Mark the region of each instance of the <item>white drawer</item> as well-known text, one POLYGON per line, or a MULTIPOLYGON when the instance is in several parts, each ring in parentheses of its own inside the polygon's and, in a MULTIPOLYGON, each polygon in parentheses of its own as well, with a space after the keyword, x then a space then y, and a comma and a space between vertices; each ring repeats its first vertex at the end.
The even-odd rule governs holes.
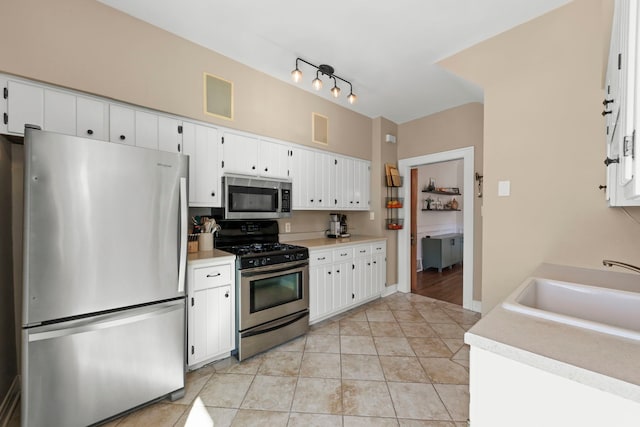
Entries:
POLYGON ((384 242, 379 242, 371 244, 371 253, 375 255, 376 254, 385 254, 386 252, 386 242, 382 241, 384 242))
POLYGON ((342 248, 334 249, 333 254, 333 258, 334 262, 340 262, 338 261, 348 260, 353 258, 353 247, 346 247, 342 248))
POLYGON ((361 257, 368 256, 371 252, 371 246, 369 245, 359 245, 354 247, 354 256, 357 257, 361 257))
POLYGON ((332 263, 332 250, 321 250, 319 251, 310 251, 309 256, 309 260, 310 266, 320 265, 332 263))
POLYGON ((227 285, 231 283, 231 266, 227 264, 228 265, 223 265, 207 267, 203 267, 194 269, 194 290, 206 289, 223 285, 227 285))

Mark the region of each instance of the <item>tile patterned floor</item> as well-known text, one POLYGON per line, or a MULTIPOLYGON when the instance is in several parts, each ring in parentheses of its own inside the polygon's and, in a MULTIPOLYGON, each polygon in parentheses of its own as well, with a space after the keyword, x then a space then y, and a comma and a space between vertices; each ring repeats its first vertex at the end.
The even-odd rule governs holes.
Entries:
POLYGON ((467 427, 469 397, 468 384, 469 347, 463 344, 463 335, 479 318, 479 314, 464 310, 460 306, 413 294, 396 293, 311 327, 308 334, 241 363, 230 357, 187 374, 186 396, 177 402, 163 401, 107 424, 108 427, 150 426, 270 426, 345 426, 396 426, 467 427))

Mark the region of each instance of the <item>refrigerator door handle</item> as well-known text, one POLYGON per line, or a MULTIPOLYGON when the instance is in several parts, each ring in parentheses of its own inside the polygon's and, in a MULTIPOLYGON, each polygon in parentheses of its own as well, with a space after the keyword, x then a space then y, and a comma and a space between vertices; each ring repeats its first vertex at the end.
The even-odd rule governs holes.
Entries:
POLYGON ((182 176, 180 179, 180 250, 179 263, 178 286, 178 292, 184 292, 185 286, 185 275, 187 251, 187 239, 188 237, 187 222, 188 211, 187 178, 182 176))
POLYGON ((121 312, 65 322, 52 325, 47 325, 27 330, 28 342, 33 342, 55 338, 100 330, 138 322, 183 308, 184 299, 168 302, 156 305, 147 306, 137 309, 133 312, 129 310, 121 312))

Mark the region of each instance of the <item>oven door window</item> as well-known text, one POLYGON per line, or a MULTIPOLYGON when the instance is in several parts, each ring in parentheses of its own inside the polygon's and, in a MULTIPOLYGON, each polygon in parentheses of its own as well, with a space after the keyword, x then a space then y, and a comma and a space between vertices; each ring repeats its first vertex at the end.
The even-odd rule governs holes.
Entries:
POLYGON ((229 186, 228 193, 229 200, 228 209, 232 212, 277 212, 278 208, 278 189, 270 188, 263 188, 239 186, 229 186))
POLYGON ((250 313, 254 313, 274 307, 303 299, 303 278, 301 270, 293 273, 251 280, 250 285, 250 313))

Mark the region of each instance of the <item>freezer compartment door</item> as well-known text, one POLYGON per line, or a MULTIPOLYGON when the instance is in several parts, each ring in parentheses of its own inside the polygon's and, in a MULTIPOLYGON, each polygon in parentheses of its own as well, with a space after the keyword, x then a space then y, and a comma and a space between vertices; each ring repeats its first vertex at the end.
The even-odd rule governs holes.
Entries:
POLYGON ((183 181, 188 175, 188 158, 183 155, 27 129, 25 140, 25 269, 24 325, 34 325, 40 322, 169 299, 184 294, 184 278, 179 273, 186 262, 180 243, 186 244, 186 211, 181 205, 187 203, 183 181))
POLYGON ((184 387, 184 333, 185 303, 183 299, 85 319, 23 330, 22 426, 87 426, 180 389, 184 387))

